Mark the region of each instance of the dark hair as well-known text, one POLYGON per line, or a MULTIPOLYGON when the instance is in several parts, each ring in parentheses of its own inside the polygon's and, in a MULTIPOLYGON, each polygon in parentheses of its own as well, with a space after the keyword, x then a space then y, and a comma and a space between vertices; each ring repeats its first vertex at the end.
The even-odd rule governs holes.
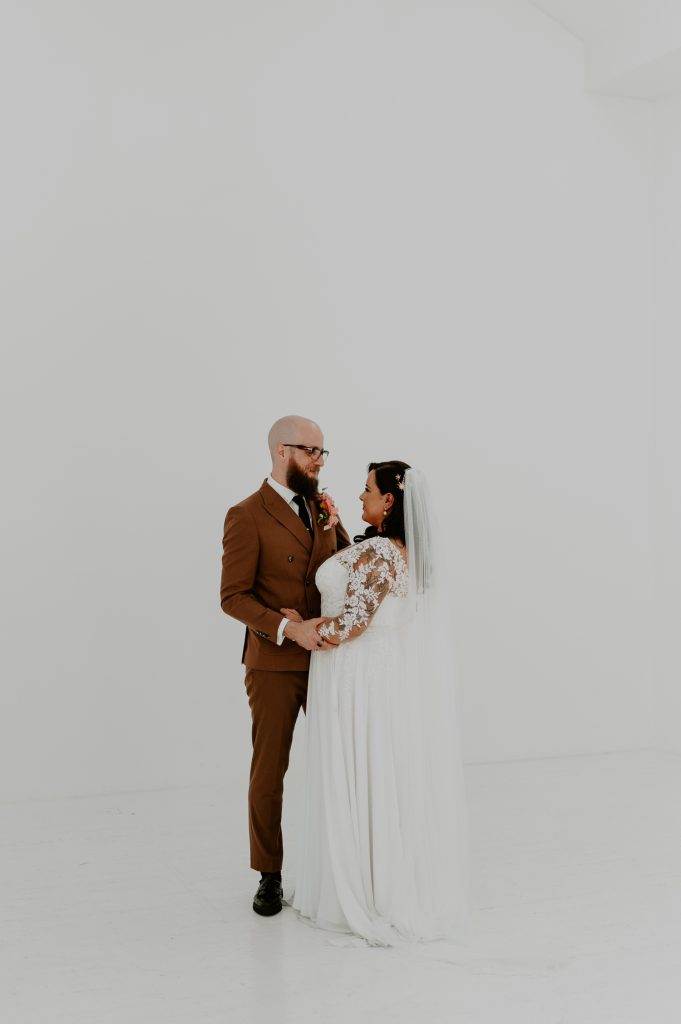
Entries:
MULTIPOLYGON (((382 462, 370 463, 368 467, 368 472, 374 471, 377 485, 381 495, 391 493, 394 499, 392 507, 382 521, 380 535, 399 539, 402 543, 406 544, 404 517, 404 475, 407 469, 411 468, 407 463, 397 460, 391 460, 382 462)), ((365 539, 379 535, 379 531, 374 525, 368 525, 364 533, 354 537, 354 542, 360 542, 365 539)))

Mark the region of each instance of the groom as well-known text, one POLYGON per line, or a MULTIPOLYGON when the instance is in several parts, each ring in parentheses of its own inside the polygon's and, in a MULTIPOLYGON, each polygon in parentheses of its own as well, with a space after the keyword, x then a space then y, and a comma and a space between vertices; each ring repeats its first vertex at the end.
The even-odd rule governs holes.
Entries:
POLYGON ((245 666, 245 683, 252 716, 253 750, 248 797, 251 867, 262 874, 252 908, 264 917, 278 913, 282 907, 281 871, 283 855, 281 824, 283 786, 296 718, 301 707, 305 709, 310 651, 327 647, 315 629, 320 621, 320 596, 313 579, 320 564, 351 542, 342 524, 324 523, 325 512, 319 504, 318 477, 327 454, 321 429, 315 422, 299 416, 286 416, 272 426, 268 439, 272 462, 271 474, 258 491, 228 510, 224 528, 221 591, 222 610, 247 626, 242 661, 245 666), (283 609, 296 609, 303 622, 283 617, 283 609))

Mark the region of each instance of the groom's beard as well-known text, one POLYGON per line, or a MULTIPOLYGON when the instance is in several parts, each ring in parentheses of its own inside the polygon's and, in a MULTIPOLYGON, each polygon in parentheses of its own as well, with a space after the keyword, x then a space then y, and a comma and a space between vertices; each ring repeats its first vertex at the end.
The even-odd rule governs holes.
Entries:
POLYGON ((291 464, 287 471, 287 487, 296 493, 301 495, 309 501, 315 499, 318 494, 318 483, 316 479, 307 475, 294 464, 291 464))

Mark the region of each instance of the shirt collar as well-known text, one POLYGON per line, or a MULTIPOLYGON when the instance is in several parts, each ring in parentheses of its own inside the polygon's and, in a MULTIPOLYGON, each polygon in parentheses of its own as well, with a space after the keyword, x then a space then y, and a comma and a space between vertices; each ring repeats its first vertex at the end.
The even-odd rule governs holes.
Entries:
POLYGON ((273 489, 289 504, 291 503, 296 494, 294 491, 274 480, 270 474, 267 481, 269 485, 273 489))

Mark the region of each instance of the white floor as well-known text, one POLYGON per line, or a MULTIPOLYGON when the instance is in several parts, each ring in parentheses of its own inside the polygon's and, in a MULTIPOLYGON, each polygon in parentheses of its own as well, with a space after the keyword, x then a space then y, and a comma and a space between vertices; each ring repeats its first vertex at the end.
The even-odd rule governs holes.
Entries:
POLYGON ((5 1024, 157 1024, 201 1024, 205 1022, 463 1022, 467 1024, 679 1024, 681 1014, 681 756, 636 751, 631 753, 471 766, 466 770, 471 813, 475 911, 470 943, 463 949, 440 943, 392 950, 334 945, 335 939, 300 922, 290 908, 274 919, 260 919, 249 908, 257 877, 247 868, 243 794, 225 786, 136 793, 94 798, 1 805, 0 1020, 5 1024))

